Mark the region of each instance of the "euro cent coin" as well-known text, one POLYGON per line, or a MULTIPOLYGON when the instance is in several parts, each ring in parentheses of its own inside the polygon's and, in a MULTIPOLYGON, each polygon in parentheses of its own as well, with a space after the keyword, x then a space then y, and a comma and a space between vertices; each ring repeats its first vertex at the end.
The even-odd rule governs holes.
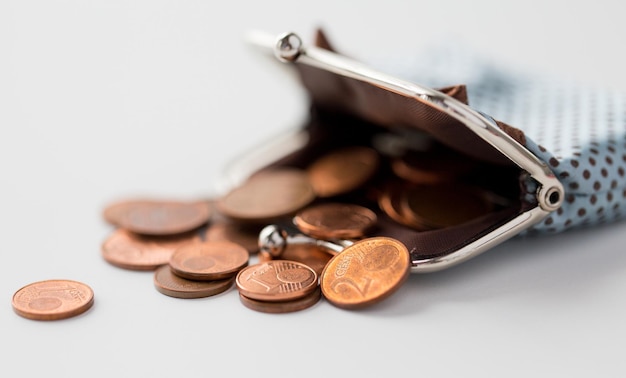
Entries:
POLYGON ((94 302, 94 291, 87 285, 78 281, 64 280, 48 280, 36 282, 27 285, 18 290, 14 295, 12 299, 12 307, 17 314, 25 318, 36 320, 56 320, 68 318, 81 314, 91 308, 94 302))
POLYGON ((104 241, 101 247, 101 253, 103 258, 109 263, 120 268, 132 270, 153 270, 168 263, 174 251, 181 247, 190 243, 200 243, 202 239, 195 233, 188 233, 169 236, 148 236, 136 234, 123 229, 117 229, 104 241))
POLYGON ((317 238, 326 239, 351 239, 363 237, 367 230, 371 228, 377 221, 377 216, 373 211, 365 207, 359 205, 347 203, 324 203, 317 205, 308 207, 300 211, 294 218, 294 223, 300 231, 306 234, 317 238))
POLYGON ((312 268, 302 263, 284 260, 273 260, 249 266, 241 270, 238 274, 236 280, 236 284, 238 289, 241 294, 249 298, 264 301, 285 301, 303 297, 313 291, 318 285, 318 276, 312 268))
POLYGON ((410 270, 410 257, 409 252, 405 245, 397 240, 386 237, 374 237, 361 240, 348 247, 331 259, 324 269, 320 278, 320 284, 323 295, 329 302, 337 307, 348 309, 359 309, 380 302, 394 293, 408 277, 410 270))
POLYGON ((187 232, 198 228, 209 221, 212 211, 211 204, 207 201, 189 201, 143 200, 131 200, 114 203, 106 207, 103 213, 104 220, 116 226, 139 234, 150 235, 169 235, 187 232))
POLYGON ((242 246, 236 243, 227 241, 212 241, 185 245, 176 250, 172 255, 170 260, 169 265, 173 273, 180 277, 192 280, 196 280, 207 281, 225 279, 236 275, 242 268, 248 265, 249 257, 248 251, 242 246))
POLYGON ((307 176, 303 171, 293 168, 282 168, 273 170, 261 171, 253 176, 241 185, 217 200, 216 205, 217 210, 225 216, 238 221, 258 223, 270 221, 274 219, 293 214, 310 203, 315 199, 315 194, 307 176))

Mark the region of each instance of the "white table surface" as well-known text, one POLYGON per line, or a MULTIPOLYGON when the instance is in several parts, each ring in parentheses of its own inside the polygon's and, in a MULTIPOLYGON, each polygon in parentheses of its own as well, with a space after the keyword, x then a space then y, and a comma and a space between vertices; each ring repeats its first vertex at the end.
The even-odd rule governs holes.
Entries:
POLYGON ((431 1, 339 2, 238 1, 218 3, 203 1, 0 1, 0 230, 4 272, 0 276, 0 344, 2 352, 0 377, 144 377, 252 376, 449 377, 486 376, 527 377, 617 377, 626 374, 625 344, 626 332, 626 223, 620 223, 548 237, 511 240, 464 264, 442 272, 411 276, 395 295, 376 306, 360 311, 343 311, 323 301, 306 311, 277 315, 255 312, 240 304, 236 289, 211 298, 184 300, 164 296, 154 289, 151 272, 126 271, 107 264, 100 255, 100 245, 113 229, 100 218, 103 207, 116 198, 149 195, 180 198, 209 197, 229 161, 266 140, 299 126, 306 115, 306 99, 301 89, 278 64, 260 56, 244 42, 244 33, 255 28, 274 33, 294 30, 310 41, 315 27, 322 25, 340 50, 355 57, 413 49, 452 38, 506 65, 566 76, 596 84, 626 88, 623 7, 616 1, 435 2, 431 1), (88 283, 95 292, 95 306, 82 316, 55 322, 31 321, 15 315, 10 304, 13 293, 25 284, 50 278, 68 278, 88 283))

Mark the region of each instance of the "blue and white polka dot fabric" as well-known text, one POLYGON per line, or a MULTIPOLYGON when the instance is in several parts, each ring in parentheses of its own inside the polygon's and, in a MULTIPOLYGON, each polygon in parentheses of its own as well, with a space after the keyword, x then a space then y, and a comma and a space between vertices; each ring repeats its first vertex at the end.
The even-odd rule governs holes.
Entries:
POLYGON ((626 217, 626 95, 618 91, 600 88, 593 88, 576 83, 543 76, 509 71, 481 59, 459 46, 444 46, 421 52, 412 58, 408 57, 398 60, 388 59, 381 61, 375 58, 367 60, 372 65, 386 72, 417 83, 437 88, 458 84, 467 84, 470 106, 523 131, 526 137, 526 147, 537 156, 548 164, 565 188, 565 200, 563 206, 527 232, 534 233, 560 232, 570 228, 614 221, 626 217))

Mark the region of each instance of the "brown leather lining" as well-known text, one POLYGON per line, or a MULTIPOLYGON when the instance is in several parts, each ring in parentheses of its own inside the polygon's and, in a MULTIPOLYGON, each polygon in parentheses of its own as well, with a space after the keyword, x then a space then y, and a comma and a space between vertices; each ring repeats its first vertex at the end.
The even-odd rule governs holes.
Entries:
MULTIPOLYGON (((310 139, 308 145, 272 165, 277 166, 286 165, 304 168, 317 157, 335 148, 348 145, 368 145, 373 134, 381 130, 402 127, 413 127, 427 132, 443 144, 484 163, 480 171, 476 175, 476 180, 484 180, 495 191, 508 197, 513 204, 506 208, 500 207, 492 213, 461 225, 433 231, 418 231, 401 225, 390 219, 362 193, 352 193, 340 199, 365 205, 378 212, 380 222, 372 234, 393 237, 407 245, 414 260, 443 256, 480 237, 524 211, 526 205, 519 201, 519 169, 510 160, 455 119, 413 98, 408 98, 372 85, 309 66, 296 64, 303 84, 309 93, 311 102, 311 114, 305 129, 309 131, 310 139)), ((463 84, 439 89, 443 93, 465 103, 468 99, 467 89, 463 84)), ((499 127, 521 144, 526 140, 522 131, 497 121, 499 127)), ((316 38, 318 47, 331 49, 331 44, 320 30, 316 38)))

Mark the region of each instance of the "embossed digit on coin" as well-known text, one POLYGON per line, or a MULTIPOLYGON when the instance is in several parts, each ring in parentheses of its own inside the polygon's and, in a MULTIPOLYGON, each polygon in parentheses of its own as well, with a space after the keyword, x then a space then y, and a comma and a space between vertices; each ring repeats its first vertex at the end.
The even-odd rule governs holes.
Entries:
POLYGON ((375 213, 369 209, 360 205, 344 203, 326 203, 308 207, 300 211, 294 218, 294 223, 300 231, 311 236, 324 239, 352 239, 361 237, 376 223, 377 217, 375 213))
POLYGON ((356 189, 363 185, 374 175, 378 168, 380 158, 377 151, 369 147, 353 146, 338 149, 320 157, 308 166, 307 172, 317 196, 324 198, 346 193, 356 189))
POLYGON ((155 287, 160 293, 171 297, 187 299, 208 297, 224 292, 233 286, 235 280, 234 276, 226 279, 209 281, 198 281, 188 280, 172 273, 171 268, 167 265, 163 265, 155 271, 153 282, 155 287))
POLYGON ((294 214, 298 210, 312 202, 315 198, 315 194, 307 176, 303 171, 293 168, 283 168, 258 172, 248 180, 219 199, 216 204, 217 210, 222 214, 233 219, 250 222, 264 222, 288 215, 294 214))
POLYGON ((135 270, 152 270, 162 265, 167 264, 175 250, 184 245, 191 243, 199 243, 201 238, 194 232, 169 236, 148 236, 136 234, 123 229, 116 229, 104 242, 101 248, 101 252, 104 259, 111 264, 124 269, 135 270))
POLYGON ((219 280, 234 276, 244 267, 248 265, 249 258, 249 254, 247 250, 239 244, 227 241, 214 241, 191 244, 183 246, 176 250, 171 257, 169 265, 173 273, 183 278, 191 280, 219 280))
POLYGON ((286 313, 298 311, 306 309, 317 303, 321 298, 321 291, 318 286, 314 291, 302 297, 291 300, 278 302, 272 301, 261 301, 246 297, 240 292, 239 294, 241 303, 245 306, 255 311, 267 313, 286 313))
POLYGON ((385 237, 374 237, 359 241, 348 247, 329 261, 321 275, 320 284, 324 297, 335 306, 347 309, 356 309, 377 303, 388 297, 397 290, 408 277, 410 269, 410 256, 406 246, 397 240, 385 237))
POLYGON ((241 270, 238 274, 236 280, 236 284, 240 293, 251 299, 270 301, 282 301, 291 300, 302 297, 314 290, 318 285, 318 277, 314 270, 307 265, 293 261, 279 260, 273 260, 262 263, 249 266, 241 270))
POLYGON ((136 233, 148 235, 169 235, 187 232, 195 229, 207 223, 210 218, 212 210, 211 204, 207 201, 195 201, 191 202, 156 200, 130 200, 115 203, 105 208, 103 216, 109 223, 136 233))
POLYGON ((16 292, 12 299, 12 305, 15 312, 22 317, 35 320, 57 320, 72 317, 83 313, 93 306, 94 298, 94 294, 92 289, 87 285, 80 282, 69 280, 46 280, 32 283, 23 287, 16 292))

